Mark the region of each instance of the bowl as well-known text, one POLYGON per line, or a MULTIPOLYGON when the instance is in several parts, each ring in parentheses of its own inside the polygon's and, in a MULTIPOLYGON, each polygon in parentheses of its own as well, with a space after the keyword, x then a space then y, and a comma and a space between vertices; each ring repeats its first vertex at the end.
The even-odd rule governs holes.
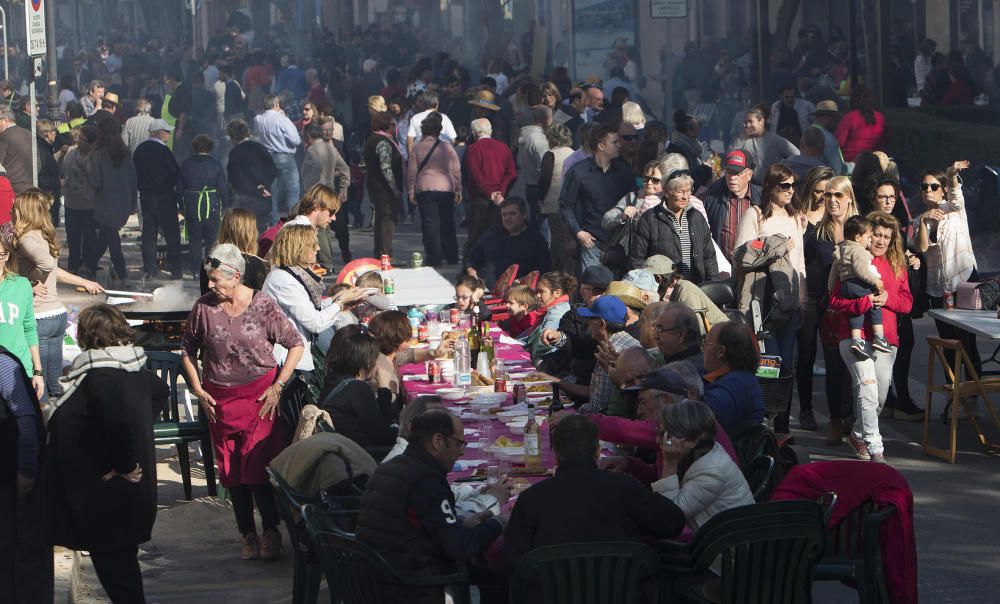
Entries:
POLYGON ((501 406, 506 398, 506 393, 490 393, 488 394, 481 394, 472 399, 470 403, 473 407, 483 409, 490 409, 501 406))
MULTIPOLYGON (((523 417, 510 422, 506 424, 511 431, 512 434, 517 435, 524 435, 525 429, 528 419, 527 417, 523 417)), ((544 417, 536 416, 536 421, 539 425, 543 424, 544 417)))
POLYGON ((466 391, 462 388, 441 388, 436 391, 436 394, 444 401, 457 401, 466 398, 466 391))

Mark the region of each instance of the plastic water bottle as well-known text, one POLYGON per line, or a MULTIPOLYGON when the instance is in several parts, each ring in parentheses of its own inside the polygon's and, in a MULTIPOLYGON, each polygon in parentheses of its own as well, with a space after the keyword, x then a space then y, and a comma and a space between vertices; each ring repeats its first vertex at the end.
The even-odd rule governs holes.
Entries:
POLYGON ((454 352, 454 358, 455 370, 454 383, 455 387, 464 388, 471 386, 471 358, 469 342, 464 335, 461 335, 455 345, 454 352))

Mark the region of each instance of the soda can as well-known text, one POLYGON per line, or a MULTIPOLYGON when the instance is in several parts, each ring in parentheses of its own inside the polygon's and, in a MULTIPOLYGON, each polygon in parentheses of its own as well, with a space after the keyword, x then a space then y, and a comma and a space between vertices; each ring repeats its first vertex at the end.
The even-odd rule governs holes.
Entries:
POLYGON ((418 342, 422 343, 427 342, 428 336, 428 327, 426 323, 421 323, 418 328, 418 342))
POLYGON ((506 393, 506 389, 507 383, 506 378, 502 376, 495 377, 494 386, 494 392, 501 393, 506 393))
POLYGON ((428 369, 427 367, 428 381, 430 383, 439 383, 441 380, 441 367, 437 362, 432 360, 433 361, 428 361, 428 369))
POLYGON ((954 309, 955 305, 954 292, 950 291, 944 291, 944 305, 946 310, 950 310, 954 309))
POLYGON ((384 277, 384 294, 389 295, 394 294, 395 290, 395 286, 394 281, 391 277, 384 277))
POLYGON ((387 271, 391 269, 390 259, 389 255, 383 254, 380 259, 380 267, 381 271, 387 271))
POLYGON ((411 256, 411 262, 413 268, 422 268, 423 258, 421 252, 413 252, 411 256))
POLYGON ((454 309, 450 309, 449 320, 450 324, 458 324, 460 319, 461 312, 456 308, 452 308, 454 309))
POLYGON ((527 392, 526 385, 522 382, 517 382, 513 384, 512 392, 514 404, 518 404, 526 400, 527 392))

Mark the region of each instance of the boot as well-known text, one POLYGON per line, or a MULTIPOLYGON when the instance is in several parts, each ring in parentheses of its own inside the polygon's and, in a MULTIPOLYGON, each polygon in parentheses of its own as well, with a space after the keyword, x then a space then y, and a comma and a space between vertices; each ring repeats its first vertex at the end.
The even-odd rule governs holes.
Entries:
POLYGON ((843 437, 843 423, 841 419, 836 419, 830 418, 829 429, 826 444, 832 446, 840 445, 843 437))

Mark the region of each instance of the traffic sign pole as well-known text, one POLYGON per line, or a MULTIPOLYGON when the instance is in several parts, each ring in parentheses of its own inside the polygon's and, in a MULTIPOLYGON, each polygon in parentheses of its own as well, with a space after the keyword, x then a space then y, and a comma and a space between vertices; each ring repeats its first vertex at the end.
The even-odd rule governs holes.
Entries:
POLYGON ((36 80, 41 74, 41 57, 45 55, 47 51, 46 5, 49 0, 26 0, 25 5, 25 16, 28 54, 31 59, 32 71, 32 76, 29 81, 29 87, 32 157, 32 182, 34 187, 38 187, 38 156, 37 125, 36 80))

